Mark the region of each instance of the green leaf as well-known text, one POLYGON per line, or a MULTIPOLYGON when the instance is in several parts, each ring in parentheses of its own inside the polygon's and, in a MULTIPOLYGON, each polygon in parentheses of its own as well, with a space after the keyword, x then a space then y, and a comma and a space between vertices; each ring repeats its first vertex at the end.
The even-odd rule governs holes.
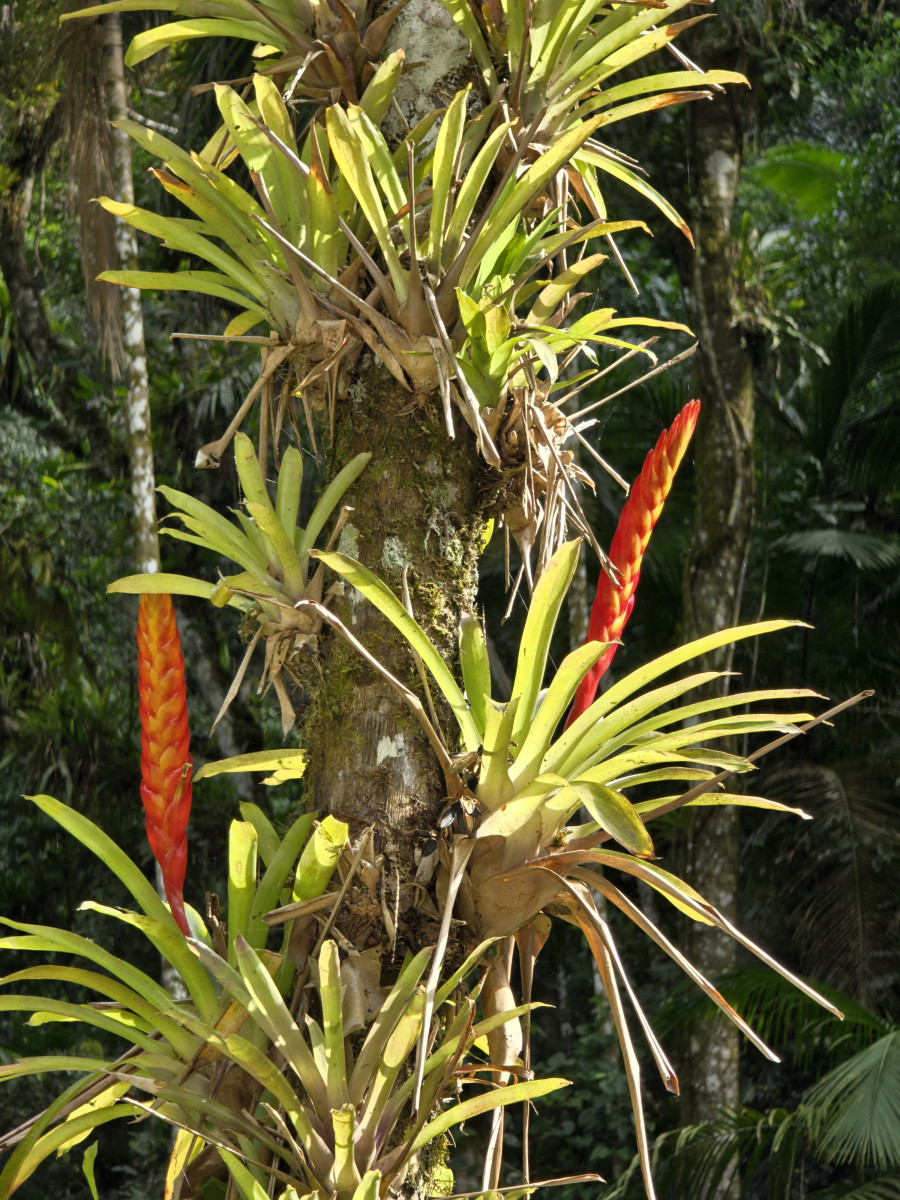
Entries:
POLYGON ((135 1119, 145 1116, 145 1110, 139 1106, 120 1101, 113 1108, 101 1108, 67 1120, 37 1139, 23 1141, 8 1160, 0 1177, 0 1195, 8 1196, 25 1182, 45 1159, 55 1152, 72 1137, 82 1133, 88 1134, 98 1127, 113 1120, 130 1118, 135 1119))
POLYGON ((193 776, 194 783, 199 779, 210 779, 212 775, 222 775, 253 770, 301 770, 306 767, 306 750, 289 750, 283 747, 277 750, 254 750, 249 754, 240 754, 230 758, 217 758, 216 762, 205 763, 193 776))
POLYGON ((759 183, 775 192, 783 202, 793 205, 799 217, 805 220, 831 216, 838 204, 841 187, 846 185, 852 175, 853 167, 845 154, 828 146, 802 141, 797 141, 787 144, 777 145, 764 152, 750 169, 750 173, 759 183))
POLYGON ((440 127, 436 141, 432 171, 432 200, 429 229, 425 250, 427 268, 433 275, 438 275, 441 268, 441 259, 448 203, 454 180, 457 160, 466 118, 466 107, 471 85, 457 93, 449 106, 440 127))
MULTIPOLYGON (((757 796, 740 793, 733 793, 710 791, 689 802, 686 807, 730 806, 763 809, 791 814, 807 820, 812 819, 811 815, 800 808, 788 806, 780 802, 757 796)), ((675 795, 641 802, 635 804, 635 810, 646 820, 651 820, 658 810, 677 798, 675 795)), ((711 777, 708 772, 698 772, 698 774, 711 777)), ((657 777, 663 774, 659 771, 657 777)), ((673 772, 673 776, 680 773, 673 772)))
MULTIPOLYGON (((133 1012, 149 1030, 156 1029, 172 1046, 176 1054, 184 1061, 188 1061, 198 1049, 197 1039, 184 1031, 181 1026, 167 1018, 163 1013, 174 1005, 174 998, 161 987, 162 1010, 123 982, 100 973, 54 963, 24 969, 0 979, 0 985, 31 980, 52 980, 90 989, 133 1012)), ((7 942, 16 939, 1 939, 0 946, 7 942)))
MULTIPOLYGON (((476 204, 483 191, 485 184, 497 158, 504 139, 512 126, 512 122, 504 122, 492 131, 466 173, 461 185, 451 212, 444 238, 443 266, 448 270, 451 262, 458 252, 476 204)), ((462 1, 468 8, 468 0, 462 1)))
POLYGON ((279 243, 221 195, 216 188, 207 186, 200 190, 167 171, 154 169, 153 173, 165 190, 177 199, 200 220, 202 232, 223 242, 250 271, 256 273, 256 267, 262 257, 273 260, 281 270, 286 266, 283 251, 279 243))
POLYGON ((91 1200, 100 1200, 100 1195, 97 1191, 97 1182, 94 1176, 94 1163, 96 1162, 97 1152, 100 1148, 100 1142, 92 1141, 90 1145, 85 1151, 82 1160, 82 1169, 91 1194, 91 1200))
POLYGON ((507 800, 512 790, 508 766, 509 757, 512 751, 512 732, 521 699, 515 695, 504 707, 491 700, 486 706, 483 752, 488 765, 482 767, 478 788, 479 798, 490 810, 507 800))
POLYGON ((651 691, 630 704, 624 705, 608 714, 595 729, 596 738, 583 739, 578 748, 583 766, 591 765, 625 745, 642 744, 661 747, 666 744, 661 737, 651 741, 643 736, 669 726, 677 727, 674 731, 678 737, 688 725, 697 736, 708 728, 715 728, 724 722, 739 723, 745 720, 791 720, 790 715, 754 713, 750 711, 745 715, 718 717, 711 723, 698 723, 696 718, 707 713, 742 707, 764 700, 787 700, 799 697, 821 697, 807 689, 760 690, 743 693, 733 693, 674 708, 663 708, 681 689, 677 685, 651 691), (588 741, 597 741, 594 753, 587 753, 588 741), (635 718, 646 713, 651 714, 641 721, 635 718))
POLYGON ((461 618, 459 642, 461 667, 466 695, 474 721, 483 736, 485 728, 485 697, 491 698, 491 674, 485 637, 480 623, 476 617, 465 613, 461 618))
MULTIPOLYGON (((681 646, 637 669, 612 686, 582 714, 551 747, 542 766, 543 770, 569 776, 571 764, 585 759, 588 754, 582 754, 577 744, 593 731, 600 737, 604 735, 595 729, 599 720, 627 698, 667 672, 692 659, 697 658, 737 641, 802 625, 803 622, 776 620, 756 623, 720 631, 681 646)), ((672 687, 678 687, 686 681, 680 681, 672 687)))
POLYGON ((206 19, 202 18, 169 23, 154 27, 135 36, 130 44, 124 60, 126 66, 133 67, 147 58, 170 46, 189 39, 209 37, 232 37, 256 42, 270 40, 273 33, 272 28, 263 23, 226 19, 206 19))
POLYGON ((386 1000, 376 1015, 353 1069, 349 1085, 350 1102, 357 1106, 361 1104, 375 1074, 389 1038, 414 994, 433 952, 433 947, 426 947, 404 965, 386 1000))
POLYGON ((217 272, 194 270, 171 272, 127 271, 109 270, 97 275, 97 282, 106 282, 122 286, 161 291, 174 290, 190 291, 223 299, 250 312, 260 321, 266 319, 268 314, 264 307, 251 301, 247 295, 235 290, 229 277, 217 272))
POLYGON ((302 598, 306 583, 305 574, 292 540, 279 522, 270 504, 266 505, 257 504, 248 499, 244 501, 247 511, 270 542, 279 561, 285 593, 292 602, 302 598))
POLYGON ((136 865, 108 835, 86 817, 50 796, 38 795, 25 797, 86 847, 118 877, 146 914, 162 925, 178 931, 177 925, 153 886, 136 865))
POLYGON ((341 108, 333 106, 326 110, 326 124, 329 143, 342 178, 352 190, 386 260, 394 289, 401 303, 405 303, 408 295, 408 281, 406 272, 402 266, 391 236, 387 216, 376 186, 375 178, 363 145, 358 134, 341 108))
MULTIPOLYGON (((370 1083, 365 1106, 360 1116, 355 1139, 360 1148, 374 1145, 377 1128, 382 1121, 396 1079, 416 1044, 421 1030, 426 1003, 426 988, 419 987, 408 1002, 397 1024, 385 1043, 384 1050, 377 1063, 374 1079, 370 1083)), ((412 1089, 415 1079, 414 1073, 407 1081, 412 1089)))
POLYGON ((362 452, 354 457, 335 477, 322 493, 313 511, 305 531, 298 531, 298 552, 302 558, 311 552, 316 540, 338 504, 352 484, 359 476, 372 457, 371 452, 362 452))
POLYGON ((98 202, 105 209, 134 227, 159 239, 169 246, 184 253, 193 254, 211 263, 243 289, 257 302, 264 302, 266 294, 265 289, 255 275, 236 259, 203 235, 201 223, 163 216, 126 203, 121 203, 106 197, 99 197, 98 202))
POLYGON ((825 556, 841 559, 852 564, 860 570, 884 570, 895 566, 900 560, 900 539, 896 535, 868 533, 831 527, 818 530, 803 530, 784 535, 772 544, 774 548, 815 561, 825 556))
POLYGON ((639 77, 614 86, 605 91, 602 96, 605 103, 612 104, 641 95, 677 88, 691 88, 731 84, 747 84, 746 77, 740 73, 727 70, 713 70, 701 72, 684 70, 639 77))
POLYGON ((570 291, 579 285, 585 276, 605 261, 608 257, 603 254, 593 254, 577 261, 564 270, 542 289, 527 318, 528 323, 546 323, 555 313, 570 291))
POLYGON ((48 1014, 93 1026, 130 1041, 151 1052, 160 1046, 149 1034, 138 1029, 132 1024, 126 1025, 113 1014, 94 1008, 88 1004, 76 1004, 35 995, 16 995, 0 996, 0 1012, 30 1012, 42 1015, 48 1014))
POLYGON ((571 785, 571 789, 591 815, 593 819, 629 852, 643 858, 650 857, 654 854, 652 841, 634 806, 619 792, 604 785, 577 781, 571 785))
POLYGON ((110 972, 112 976, 130 987, 147 1001, 155 1010, 164 1012, 175 1006, 175 998, 156 981, 126 961, 117 957, 95 942, 69 931, 45 926, 18 922, 0 916, 0 923, 28 935, 24 937, 8 937, 0 939, 0 949, 41 952, 52 952, 78 956, 92 962, 110 972))
POLYGON ((589 642, 567 655, 558 668, 518 751, 516 759, 509 772, 512 783, 519 787, 527 785, 538 775, 556 729, 566 712, 582 679, 608 647, 607 643, 589 642))
MULTIPOLYGON (((309 223, 305 183, 296 165, 272 142, 272 160, 268 169, 270 178, 274 175, 275 192, 269 191, 269 198, 284 234, 294 245, 302 245, 309 223)), ((268 75, 255 74, 254 87, 260 117, 292 154, 298 154, 290 116, 279 89, 268 75)))
POLYGON ((713 926, 715 922, 701 911, 703 907, 708 907, 708 902, 688 884, 669 872, 618 851, 593 851, 592 857, 606 866, 620 869, 648 884, 666 898, 675 907, 696 922, 713 926))
POLYGON ((296 901, 309 899, 322 895, 331 879, 349 835, 349 825, 328 814, 319 823, 304 848, 297 868, 292 897, 296 901))
POLYGON ((542 572, 533 593, 520 643, 515 676, 511 696, 521 698, 512 735, 514 741, 523 743, 527 731, 535 717, 535 707, 542 685, 550 644, 561 607, 575 571, 582 539, 578 538, 564 544, 558 549, 542 572))
POLYGON ((237 936, 246 937, 256 888, 257 838, 256 830, 250 822, 232 821, 229 834, 228 916, 229 962, 232 966, 238 965, 233 943, 237 936))
POLYGON ((602 115, 581 123, 558 138, 551 148, 542 154, 512 186, 506 189, 475 242, 460 281, 462 287, 466 284, 479 263, 485 248, 490 246, 500 231, 506 228, 512 220, 516 220, 538 194, 542 191, 548 180, 582 148, 584 143, 603 121, 602 115))
POLYGON ((385 58, 379 65, 360 99, 361 107, 373 124, 379 127, 388 110, 390 103, 405 67, 405 51, 399 48, 385 58))
MULTIPOLYGON (((218 584, 186 576, 161 572, 152 574, 140 574, 121 578, 107 585, 107 592, 126 594, 164 594, 190 596, 210 600, 218 584)), ((244 597, 232 596, 227 599, 228 606, 244 609, 250 605, 244 597)))
POLYGON ((228 1172, 243 1200, 269 1200, 269 1194, 256 1179, 250 1170, 234 1154, 219 1146, 218 1152, 228 1168, 228 1172))
POLYGON ((802 1110, 813 1134, 817 1149, 826 1161, 834 1163, 853 1163, 857 1168, 896 1169, 900 1156, 900 1031, 895 1030, 832 1070, 808 1091, 802 1110))
POLYGON ((296 532, 298 514, 301 496, 303 469, 302 456, 297 447, 291 446, 284 452, 278 476, 275 509, 278 521, 293 545, 296 532))
POLYGON ((414 1153, 447 1130, 477 1115, 509 1104, 533 1100, 570 1085, 571 1081, 560 1078, 549 1078, 508 1085, 450 1106, 422 1128, 410 1147, 410 1152, 414 1153))
POLYGON ((348 1087, 343 1032, 341 974, 338 950, 334 941, 328 939, 322 945, 318 960, 318 990, 320 998, 326 1069, 326 1084, 329 1106, 333 1110, 348 1103, 348 1087))
POLYGON ((589 164, 627 184, 657 207, 688 239, 693 246, 693 240, 688 225, 668 200, 667 200, 638 174, 621 163, 600 153, 583 148, 573 162, 584 171, 581 162, 589 164))
POLYGON ((281 841, 270 820, 256 804, 242 801, 239 805, 243 820, 252 824, 257 834, 259 854, 267 868, 281 846, 281 841))
POLYGON ((313 1056, 293 1018, 267 971, 254 951, 239 934, 234 941, 238 965, 250 996, 250 1015, 280 1050, 304 1087, 321 1120, 327 1121, 330 1110, 324 1081, 314 1061, 313 1056))
POLYGON ((277 848, 257 889, 253 904, 252 918, 248 930, 248 940, 255 950, 264 948, 268 930, 262 918, 277 905, 282 891, 302 848, 307 841, 314 819, 314 814, 309 813, 296 819, 277 848))
POLYGON ((188 526, 196 533, 207 529, 218 551, 237 562, 247 570, 265 571, 266 560, 257 550, 250 538, 244 535, 226 518, 207 505, 188 494, 162 484, 157 489, 167 500, 172 507, 180 511, 176 515, 184 521, 185 515, 192 518, 194 523, 188 526))
POLYGON ((479 25, 468 0, 443 0, 445 7, 470 45, 471 51, 486 83, 488 95, 492 95, 496 91, 497 81, 490 53, 486 44, 479 25))
POLYGON ((312 556, 323 562, 365 596, 401 633, 421 657, 454 713, 462 733, 466 750, 474 753, 481 744, 481 736, 457 683, 435 647, 422 629, 391 590, 369 570, 357 561, 343 554, 313 551, 312 556))
POLYGON ((140 930, 156 948, 176 969, 181 976, 202 1021, 211 1022, 215 1019, 218 1003, 211 980, 191 952, 181 931, 171 918, 168 908, 160 903, 164 920, 85 900, 80 907, 113 917, 140 930))

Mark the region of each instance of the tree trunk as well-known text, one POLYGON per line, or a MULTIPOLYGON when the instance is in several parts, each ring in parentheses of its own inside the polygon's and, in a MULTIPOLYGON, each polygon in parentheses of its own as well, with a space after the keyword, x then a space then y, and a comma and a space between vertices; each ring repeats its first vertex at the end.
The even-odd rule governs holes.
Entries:
MULTIPOLYGON (((365 563, 399 595, 405 570, 414 613, 451 667, 455 663, 460 615, 475 608, 478 556, 483 529, 478 496, 479 465, 473 438, 459 418, 454 441, 447 437, 439 395, 413 395, 403 390, 381 365, 365 359, 338 418, 333 455, 337 470, 363 449, 374 453, 347 501, 354 509, 342 533, 340 548, 365 563)), ((355 834, 372 825, 378 853, 385 855, 385 883, 409 944, 418 950, 435 932, 429 922, 423 932, 413 907, 416 831, 427 834, 434 826, 447 790, 435 753, 406 705, 339 635, 327 635, 321 679, 306 726, 306 739, 310 753, 309 782, 315 807, 349 821, 355 834)), ((357 638, 400 680, 422 696, 423 688, 406 640, 369 604, 352 591, 334 604, 335 611, 357 638)), ((455 722, 433 684, 431 689, 444 741, 452 751, 457 743, 455 722)))
MULTIPOLYGON (((140 292, 135 288, 122 289, 121 303, 126 397, 125 403, 129 436, 129 458, 133 503, 133 532, 136 564, 141 572, 159 571, 160 556, 156 522, 155 483, 150 417, 149 388, 140 292)), ((121 19, 119 13, 109 13, 102 17, 104 72, 108 117, 111 122, 126 118, 128 108, 124 69, 121 19)), ((121 202, 134 204, 134 197, 130 138, 122 131, 113 127, 110 139, 110 168, 114 197, 121 202)), ((138 266, 138 249, 135 229, 116 218, 116 247, 120 270, 135 270, 138 266)))
MULTIPOLYGON (((710 103, 691 104, 688 115, 690 152, 696 182, 692 226, 697 246, 690 283, 696 332, 699 336, 698 391, 703 405, 694 441, 697 492, 694 534, 684 582, 685 640, 738 623, 753 517, 753 383, 751 357, 735 318, 731 219, 742 152, 741 100, 730 93, 710 103)), ((735 809, 692 809, 685 877, 732 921, 735 916, 738 858, 738 821, 735 809)), ((738 1035, 729 1023, 692 1030, 682 1116, 687 1124, 712 1119, 718 1110, 738 1104, 738 1035)), ((689 954, 701 969, 717 978, 735 963, 735 943, 723 935, 691 924, 689 954)), ((731 664, 730 652, 714 655, 706 666, 727 671, 731 664)))
MULTIPOLYGON (((458 662, 458 631, 461 614, 475 609, 483 522, 479 483, 485 470, 469 430, 458 412, 454 412, 455 438, 448 438, 439 394, 410 393, 365 352, 338 412, 332 454, 335 471, 365 449, 374 453, 346 501, 354 510, 342 533, 340 548, 360 560, 400 595, 405 569, 413 613, 453 670, 458 662)), ((371 825, 378 854, 384 854, 383 879, 391 910, 400 917, 399 937, 416 950, 434 941, 435 927, 424 911, 415 907, 423 891, 415 882, 416 848, 434 826, 445 799, 446 783, 433 750, 407 706, 340 636, 327 633, 320 682, 305 729, 310 758, 308 778, 314 806, 349 821, 355 835, 371 825)), ((479 79, 468 46, 440 0, 412 0, 393 26, 383 53, 404 45, 408 59, 422 63, 397 89, 393 114, 385 123, 385 134, 398 140, 427 112, 446 104, 459 87, 479 79)), ((351 631, 393 674, 423 697, 424 689, 408 645, 390 623, 354 592, 337 601, 333 608, 351 631)), ((444 742, 452 752, 458 743, 456 723, 433 683, 430 690, 444 742)))
MULTIPOLYGON (((71 358, 69 350, 60 346, 53 332, 44 305, 41 282, 26 253, 25 236, 34 185, 61 132, 60 107, 58 103, 40 119, 27 112, 17 114, 13 129, 0 128, 0 143, 4 144, 0 161, 15 180, 0 192, 0 269, 15 319, 14 342, 10 351, 31 360, 31 370, 21 371, 22 383, 16 383, 18 373, 8 367, 0 389, 2 401, 37 421, 44 437, 69 452, 83 457, 83 441, 91 445, 91 466, 108 479, 115 475, 117 455, 107 428, 96 421, 96 414, 88 411, 79 391, 78 369, 75 365, 61 366, 59 361, 71 358)), ((10 40, 10 52, 0 59, 0 87, 8 94, 16 94, 15 82, 10 77, 14 59, 14 32, 5 34, 10 40)))

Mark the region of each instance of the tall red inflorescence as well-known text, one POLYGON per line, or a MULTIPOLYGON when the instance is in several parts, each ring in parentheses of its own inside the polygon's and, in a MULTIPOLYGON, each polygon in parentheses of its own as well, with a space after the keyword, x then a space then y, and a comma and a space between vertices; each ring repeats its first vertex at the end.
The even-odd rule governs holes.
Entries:
MULTIPOLYGON (((610 548, 610 559, 621 575, 621 584, 615 585, 605 572, 601 572, 596 595, 590 616, 587 642, 608 642, 619 638, 632 610, 644 553, 698 419, 700 402, 692 399, 681 411, 668 431, 663 431, 654 449, 648 453, 641 473, 632 486, 610 548)), ((587 709, 595 698, 600 679, 607 669, 618 647, 614 643, 604 652, 579 685, 566 723, 566 727, 587 709)))
POLYGON ((187 858, 187 827, 190 810, 192 759, 190 755, 184 665, 171 596, 164 594, 142 594, 139 605, 137 638, 138 646, 140 709, 142 732, 141 795, 145 811, 147 836, 153 853, 161 869, 166 894, 173 916, 183 933, 191 935, 184 908, 183 891, 187 858))

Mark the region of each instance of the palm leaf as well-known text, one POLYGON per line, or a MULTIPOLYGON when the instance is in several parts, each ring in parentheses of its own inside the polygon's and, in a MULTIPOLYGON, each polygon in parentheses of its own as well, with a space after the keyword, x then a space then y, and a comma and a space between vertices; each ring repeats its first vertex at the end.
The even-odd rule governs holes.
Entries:
POLYGON ((808 1092, 802 1109, 819 1153, 828 1161, 836 1163, 853 1163, 860 1167, 872 1167, 881 1170, 900 1167, 900 1031, 894 1031, 832 1070, 808 1092))

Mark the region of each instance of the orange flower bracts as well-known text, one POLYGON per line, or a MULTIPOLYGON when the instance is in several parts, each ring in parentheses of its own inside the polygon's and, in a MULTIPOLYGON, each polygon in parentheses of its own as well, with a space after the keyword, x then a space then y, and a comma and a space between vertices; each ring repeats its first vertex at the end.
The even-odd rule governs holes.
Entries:
POLYGON ((187 827, 191 803, 191 781, 192 759, 190 753, 183 657, 171 597, 163 594, 144 594, 140 597, 137 634, 138 646, 140 708, 142 732, 141 794, 146 816, 146 830, 151 849, 161 869, 167 898, 173 915, 183 933, 191 935, 184 909, 183 892, 187 858, 187 827))
MULTIPOLYGON (((610 548, 610 559, 621 575, 621 582, 617 587, 605 572, 601 573, 591 614, 586 642, 608 642, 619 638, 632 610, 644 553, 696 424, 700 408, 700 401, 692 400, 682 409, 669 430, 662 433, 654 449, 648 453, 641 474, 632 486, 610 548)), ((600 680, 616 652, 617 644, 612 644, 604 653, 578 686, 566 726, 587 709, 594 700, 600 680)))

